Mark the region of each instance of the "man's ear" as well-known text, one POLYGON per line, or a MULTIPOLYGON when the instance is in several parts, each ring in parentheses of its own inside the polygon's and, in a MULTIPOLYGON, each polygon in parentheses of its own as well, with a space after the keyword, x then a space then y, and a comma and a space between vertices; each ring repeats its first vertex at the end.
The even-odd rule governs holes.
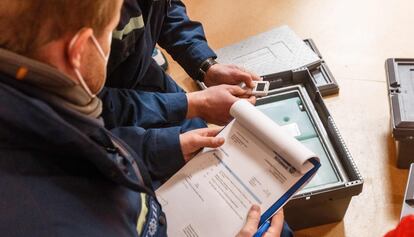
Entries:
POLYGON ((81 60, 82 56, 84 52, 87 47, 88 42, 92 36, 94 31, 90 28, 83 28, 77 32, 72 38, 69 43, 67 47, 67 55, 69 64, 74 68, 80 68, 81 60))

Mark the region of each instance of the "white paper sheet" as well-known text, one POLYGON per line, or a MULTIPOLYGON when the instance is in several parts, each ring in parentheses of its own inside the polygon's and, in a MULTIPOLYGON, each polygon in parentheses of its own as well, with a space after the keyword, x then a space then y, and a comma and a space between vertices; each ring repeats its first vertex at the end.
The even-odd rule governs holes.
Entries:
POLYGON ((291 140, 296 140, 288 135, 279 127, 273 126, 274 122, 265 119, 260 111, 246 101, 240 100, 233 105, 231 111, 235 119, 220 132, 219 136, 224 137, 226 141, 224 145, 218 149, 206 149, 195 157, 155 192, 167 216, 168 226, 167 232, 169 236, 201 237, 206 236, 234 236, 244 224, 247 213, 252 204, 259 204, 263 212, 271 206, 303 176, 298 170, 304 170, 311 167, 292 168, 285 160, 293 158, 297 164, 303 164, 307 158, 317 157, 301 145, 291 140), (287 147, 275 149, 274 145, 287 147))
POLYGON ((260 137, 258 138, 270 147, 274 148, 276 152, 286 160, 303 174, 307 172, 307 171, 314 166, 307 161, 311 158, 316 158, 316 155, 293 137, 282 128, 274 122, 266 115, 259 111, 255 107, 245 100, 240 100, 231 107, 230 113, 235 119, 252 133, 260 137))

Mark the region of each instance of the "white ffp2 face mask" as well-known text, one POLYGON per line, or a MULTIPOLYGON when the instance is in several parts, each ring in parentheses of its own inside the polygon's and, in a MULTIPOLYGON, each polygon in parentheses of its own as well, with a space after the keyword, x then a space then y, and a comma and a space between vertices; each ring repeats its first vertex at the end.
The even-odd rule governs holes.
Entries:
MULTIPOLYGON (((89 87, 86 83, 83 77, 80 72, 77 68, 74 68, 75 75, 76 75, 78 80, 81 85, 92 99, 96 97, 96 94, 92 93, 92 92, 89 87)), ((94 35, 91 36, 92 41, 96 48, 100 56, 101 56, 105 63, 105 69, 106 69, 109 57, 110 52, 108 52, 108 56, 107 54, 106 56, 101 46, 94 35)), ((72 40, 69 47, 72 47, 73 44, 78 37, 78 35, 76 35, 72 40)), ((98 89, 97 93, 99 93, 102 89, 104 85, 104 83, 102 83, 102 86, 98 89)), ((110 34, 109 42, 111 45, 112 35, 112 34, 110 34)))

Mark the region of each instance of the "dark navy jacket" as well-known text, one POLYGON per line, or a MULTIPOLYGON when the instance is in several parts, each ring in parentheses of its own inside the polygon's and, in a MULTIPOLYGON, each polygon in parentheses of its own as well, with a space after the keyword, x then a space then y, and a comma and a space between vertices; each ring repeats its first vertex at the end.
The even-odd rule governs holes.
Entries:
POLYGON ((108 77, 105 89, 100 95, 104 103, 103 118, 108 129, 121 126, 136 126, 146 128, 138 135, 148 142, 145 153, 148 159, 159 159, 167 154, 178 159, 182 159, 178 136, 182 132, 196 128, 204 127, 205 123, 200 120, 185 121, 187 110, 187 100, 183 90, 162 70, 152 58, 152 53, 156 43, 167 50, 173 57, 187 72, 190 76, 196 79, 201 78, 198 68, 205 59, 216 56, 207 44, 203 29, 200 23, 192 21, 188 18, 184 4, 180 1, 174 0, 125 0, 122 10, 121 20, 114 34, 108 69, 108 77))
POLYGON ((137 226, 138 219, 144 217, 141 236, 166 236, 166 221, 151 187, 151 179, 145 163, 135 151, 114 134, 105 129, 100 121, 84 116, 77 112, 43 101, 45 92, 0 72, 0 236, 17 237, 23 236, 40 237, 49 236, 76 237, 138 237, 137 226))

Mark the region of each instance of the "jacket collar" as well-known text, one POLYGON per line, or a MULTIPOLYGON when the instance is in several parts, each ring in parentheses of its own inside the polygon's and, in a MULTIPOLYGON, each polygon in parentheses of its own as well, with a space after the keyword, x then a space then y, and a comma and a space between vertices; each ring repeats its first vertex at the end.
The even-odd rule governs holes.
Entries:
POLYGON ((56 69, 46 64, 34 60, 0 48, 0 71, 15 79, 31 85, 45 91, 44 99, 52 103, 57 104, 66 108, 74 110, 88 116, 96 118, 99 117, 102 111, 102 102, 98 97, 91 98, 81 86, 56 69))
POLYGON ((88 106, 92 102, 84 91, 76 87, 76 84, 64 75, 44 64, 38 63, 23 57, 17 57, 9 52, 0 49, 0 108, 0 147, 24 152, 29 151, 34 153, 55 154, 58 159, 60 154, 66 154, 65 158, 72 157, 80 157, 91 162, 110 180, 134 190, 154 195, 151 189, 150 176, 135 152, 104 128, 101 120, 80 113, 72 109, 68 109, 68 105, 62 106, 61 103, 70 103, 80 107, 88 106), (22 81, 20 81, 22 76, 20 70, 26 71, 22 81), (52 89, 57 89, 58 93, 52 94, 52 89), (72 96, 74 92, 79 92, 80 95, 72 96), (135 176, 137 169, 140 174, 135 176))

